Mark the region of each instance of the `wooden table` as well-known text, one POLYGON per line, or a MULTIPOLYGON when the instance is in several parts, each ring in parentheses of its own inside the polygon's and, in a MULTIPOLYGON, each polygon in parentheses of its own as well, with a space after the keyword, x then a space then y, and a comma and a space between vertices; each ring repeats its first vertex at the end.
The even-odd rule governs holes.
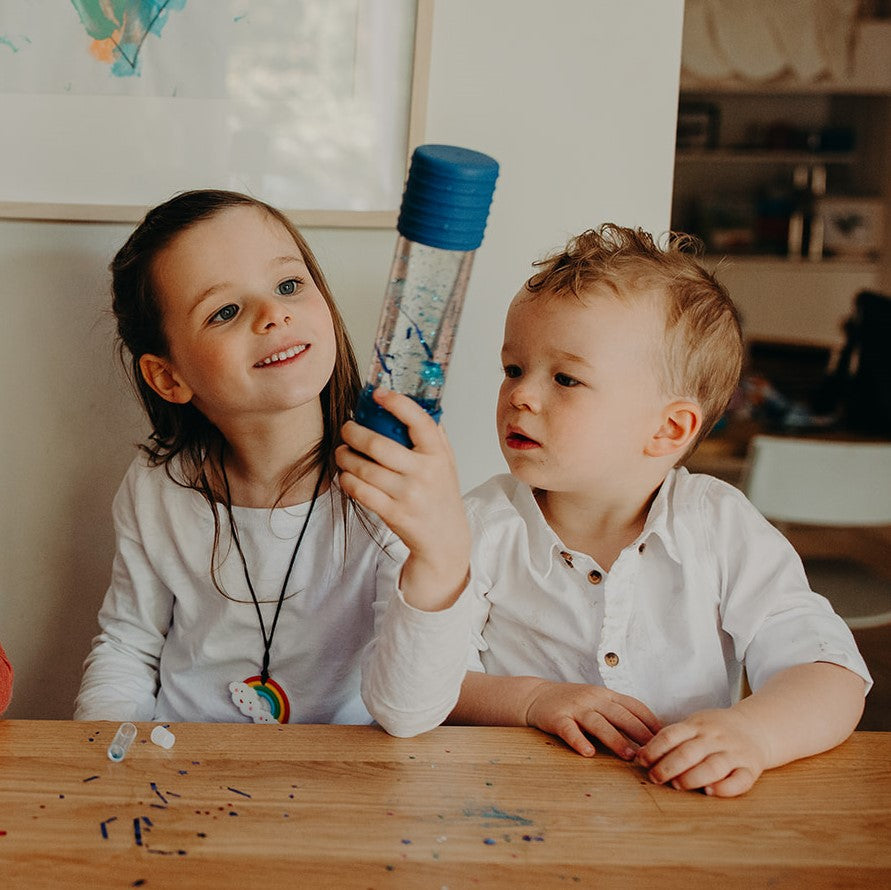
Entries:
POLYGON ((177 743, 166 751, 147 741, 152 724, 139 724, 139 734, 124 761, 113 764, 105 754, 116 723, 0 720, 0 888, 138 887, 155 888, 228 887, 447 888, 644 887, 890 887, 891 878, 891 733, 859 733, 835 751, 767 773, 747 796, 728 801, 651 785, 639 770, 604 753, 586 761, 549 736, 527 729, 443 727, 416 739, 395 739, 372 727, 173 724, 177 743))

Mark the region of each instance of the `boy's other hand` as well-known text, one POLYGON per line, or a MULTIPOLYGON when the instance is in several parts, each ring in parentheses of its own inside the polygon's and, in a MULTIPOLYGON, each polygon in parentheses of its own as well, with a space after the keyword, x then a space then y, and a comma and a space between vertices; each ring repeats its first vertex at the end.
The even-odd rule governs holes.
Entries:
POLYGON ((639 746, 648 743, 661 728, 661 724, 648 707, 635 698, 612 691, 605 687, 573 683, 558 683, 543 681, 533 692, 526 714, 526 723, 559 737, 580 754, 587 757, 593 756, 597 751, 587 736, 593 736, 618 756, 626 760, 634 759, 639 746))
POLYGON ((756 728, 748 717, 731 708, 700 711, 680 722, 665 727, 637 753, 635 762, 647 768, 650 780, 658 784, 668 783, 680 790, 702 789, 706 794, 722 797, 737 796, 749 790, 766 767, 768 757, 756 728))

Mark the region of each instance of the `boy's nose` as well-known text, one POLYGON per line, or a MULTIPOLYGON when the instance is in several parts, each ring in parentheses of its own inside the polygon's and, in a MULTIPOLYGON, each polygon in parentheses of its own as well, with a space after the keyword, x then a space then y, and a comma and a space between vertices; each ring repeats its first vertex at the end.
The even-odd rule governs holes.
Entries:
POLYGON ((524 409, 532 411, 537 411, 540 407, 540 399, 536 393, 535 387, 528 381, 523 381, 516 384, 511 390, 509 396, 509 400, 512 407, 519 409, 524 409))

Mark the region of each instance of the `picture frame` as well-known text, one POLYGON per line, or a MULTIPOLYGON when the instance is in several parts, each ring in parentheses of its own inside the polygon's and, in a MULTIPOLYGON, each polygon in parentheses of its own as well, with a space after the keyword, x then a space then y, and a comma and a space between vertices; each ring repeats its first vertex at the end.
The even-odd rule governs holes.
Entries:
POLYGON ((881 252, 884 235, 884 210, 882 198, 839 196, 824 196, 817 201, 817 216, 823 228, 823 256, 863 260, 875 259, 881 252))
POLYGON ((683 151, 700 150, 712 150, 717 148, 719 133, 720 114, 718 106, 712 103, 702 102, 681 102, 678 109, 676 144, 676 148, 683 151))
POLYGON ((5 125, 0 145, 0 218, 136 223, 149 207, 190 188, 226 188, 249 193, 287 212, 301 226, 394 227, 410 153, 423 139, 434 0, 181 0, 129 0, 122 22, 103 21, 110 4, 59 3, 50 28, 44 6, 24 0, 6 0, 0 9, 0 113, 5 125))

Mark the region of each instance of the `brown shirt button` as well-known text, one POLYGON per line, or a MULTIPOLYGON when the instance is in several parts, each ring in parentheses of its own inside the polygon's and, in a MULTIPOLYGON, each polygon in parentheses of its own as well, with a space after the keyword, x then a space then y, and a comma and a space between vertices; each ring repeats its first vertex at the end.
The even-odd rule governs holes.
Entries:
POLYGON ((608 666, 613 667, 617 666, 620 660, 618 655, 613 652, 608 652, 604 657, 605 662, 608 666))
POLYGON ((639 546, 637 551, 641 554, 645 551, 646 547, 646 543, 642 542, 639 546))
POLYGON ((588 573, 587 577, 590 583, 596 585, 601 583, 602 579, 602 574, 596 570, 592 570, 588 573))
POLYGON ((571 568, 573 567, 573 555, 567 551, 561 551, 560 555, 563 559, 566 565, 571 568))

